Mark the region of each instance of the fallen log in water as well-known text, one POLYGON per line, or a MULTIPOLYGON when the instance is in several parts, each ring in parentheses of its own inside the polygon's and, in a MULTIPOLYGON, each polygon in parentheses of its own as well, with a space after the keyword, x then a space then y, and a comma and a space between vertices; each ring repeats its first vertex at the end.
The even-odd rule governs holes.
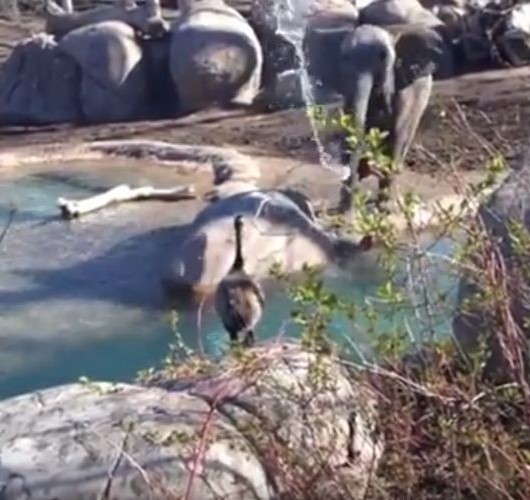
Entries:
POLYGON ((60 197, 57 202, 63 217, 69 219, 73 218, 99 210, 109 205, 129 201, 155 200, 172 201, 176 201, 195 198, 194 186, 180 186, 168 189, 158 189, 148 186, 133 188, 124 184, 113 188, 103 193, 87 198, 80 200, 71 200, 60 197))

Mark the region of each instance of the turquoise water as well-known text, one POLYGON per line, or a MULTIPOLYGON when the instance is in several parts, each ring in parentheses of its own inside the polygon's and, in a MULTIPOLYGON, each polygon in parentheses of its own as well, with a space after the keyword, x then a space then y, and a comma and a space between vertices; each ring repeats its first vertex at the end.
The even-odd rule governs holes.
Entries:
MULTIPOLYGON (((116 184, 93 175, 71 175, 29 175, 14 181, 0 182, 0 220, 6 221, 11 204, 17 208, 14 222, 0 248, 0 398, 76 380, 83 375, 91 379, 131 380, 139 370, 156 365, 167 352, 168 343, 172 341, 171 315, 160 289, 159 278, 179 235, 179 225, 190 220, 194 211, 193 201, 176 204, 151 203, 123 205, 72 222, 58 219, 57 196, 83 197, 116 184)), ((391 309, 372 300, 384 278, 373 259, 364 259, 348 272, 329 271, 325 282, 341 296, 361 305, 371 301, 383 311, 378 331, 390 330, 399 324, 408 325, 415 333, 428 329, 409 310, 391 314, 391 309)), ((185 343, 195 350, 200 344, 207 355, 217 355, 225 350, 227 337, 210 305, 206 305, 202 318, 199 341, 196 311, 180 310, 179 330, 185 343)), ((297 328, 288 321, 293 305, 283 290, 269 290, 266 312, 258 332, 260 340, 277 336, 280 331, 287 335, 297 335, 297 328)), ((355 329, 343 318, 337 318, 332 328, 336 339, 354 341, 357 349, 367 354, 373 340, 362 319, 355 329)), ((424 273, 426 279, 440 278, 441 282, 432 286, 453 290, 455 282, 447 273, 431 265, 424 273)), ((447 316, 435 319, 436 332, 448 332, 447 316)), ((431 250, 443 255, 450 253, 450 244, 443 240, 431 250)))

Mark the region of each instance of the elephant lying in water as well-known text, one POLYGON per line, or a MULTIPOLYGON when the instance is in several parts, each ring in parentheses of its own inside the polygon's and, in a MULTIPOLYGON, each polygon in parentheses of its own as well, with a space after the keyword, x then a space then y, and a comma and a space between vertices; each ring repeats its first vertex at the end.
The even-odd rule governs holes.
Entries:
POLYGON ((287 189, 266 191, 257 190, 234 195, 216 202, 204 209, 192 223, 188 235, 177 249, 168 273, 161 282, 168 293, 188 295, 190 290, 196 295, 209 294, 229 271, 233 263, 235 241, 233 228, 235 215, 242 214, 246 221, 243 245, 246 272, 258 278, 268 278, 272 265, 279 264, 283 270, 290 273, 301 271, 305 265, 323 266, 331 262, 346 264, 371 246, 371 240, 368 236, 358 242, 345 238, 336 237, 328 233, 315 221, 310 204, 304 195, 287 189))
MULTIPOLYGON (((343 96, 345 112, 353 116, 359 129, 365 132, 374 127, 389 133, 383 147, 394 164, 401 166, 410 147, 431 94, 433 75, 437 65, 437 59, 443 51, 444 41, 437 32, 423 25, 390 26, 385 29, 371 25, 362 25, 356 28, 346 27, 319 29, 313 28, 306 39, 306 50, 309 62, 309 71, 326 87, 333 89, 343 96), (338 54, 334 58, 328 54, 338 54)), ((339 211, 344 212, 351 208, 352 198, 358 179, 368 175, 370 169, 360 150, 351 152, 345 148, 344 162, 350 162, 350 175, 343 181, 339 211)), ((389 174, 381 174, 377 200, 379 205, 387 200, 391 182, 389 174)))
POLYGON ((260 89, 263 60, 262 48, 255 33, 246 20, 235 10, 227 6, 223 0, 187 0, 181 3, 181 14, 172 27, 170 54, 170 70, 179 98, 182 111, 191 112, 213 105, 251 105, 260 89))

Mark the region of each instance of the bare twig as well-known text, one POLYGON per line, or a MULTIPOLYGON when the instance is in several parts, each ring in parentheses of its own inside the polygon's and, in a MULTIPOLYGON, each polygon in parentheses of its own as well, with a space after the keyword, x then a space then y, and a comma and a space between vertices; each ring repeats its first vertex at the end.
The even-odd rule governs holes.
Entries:
POLYGON ((126 447, 128 441, 129 435, 129 429, 125 435, 122 443, 120 451, 118 453, 115 461, 111 468, 108 472, 108 476, 104 487, 102 491, 98 497, 98 500, 108 500, 109 498, 110 492, 115 475, 124 455, 124 451, 126 447))
POLYGON ((14 216, 15 216, 17 210, 16 207, 12 207, 9 213, 8 218, 0 236, 0 244, 2 243, 8 232, 14 220, 14 216))

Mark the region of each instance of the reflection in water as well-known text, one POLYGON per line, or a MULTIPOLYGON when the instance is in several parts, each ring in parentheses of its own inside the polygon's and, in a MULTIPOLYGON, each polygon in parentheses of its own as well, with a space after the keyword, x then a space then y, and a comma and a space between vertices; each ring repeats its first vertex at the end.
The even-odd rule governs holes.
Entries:
MULTIPOLYGON (((82 375, 92 379, 129 380, 141 369, 157 364, 165 354, 172 337, 169 311, 161 291, 159 278, 182 231, 182 225, 192 219, 198 205, 193 201, 176 204, 151 203, 123 205, 69 222, 57 218, 56 200, 58 196, 83 197, 117 183, 73 174, 69 176, 29 176, 13 181, 0 182, 0 220, 6 220, 11 202, 18 208, 14 223, 0 249, 0 398, 76 380, 82 375)), ((326 278, 332 288, 357 303, 363 303, 374 293, 382 278, 373 263, 361 261, 351 272, 331 274, 326 278)), ((260 340, 275 336, 285 325, 292 307, 283 292, 269 290, 265 317, 258 330, 260 340)), ((202 315, 202 344, 207 355, 219 355, 226 347, 227 337, 211 307, 208 303, 202 315)), ((180 312, 179 330, 185 343, 193 349, 198 345, 196 311, 180 312)), ((339 341, 350 328, 346 321, 338 320, 332 327, 339 341)), ((371 341, 356 330, 356 342, 363 346, 371 341)), ((290 324, 285 331, 287 335, 296 335, 296 329, 290 324)), ((395 317, 387 316, 386 321, 396 321, 395 317)))

